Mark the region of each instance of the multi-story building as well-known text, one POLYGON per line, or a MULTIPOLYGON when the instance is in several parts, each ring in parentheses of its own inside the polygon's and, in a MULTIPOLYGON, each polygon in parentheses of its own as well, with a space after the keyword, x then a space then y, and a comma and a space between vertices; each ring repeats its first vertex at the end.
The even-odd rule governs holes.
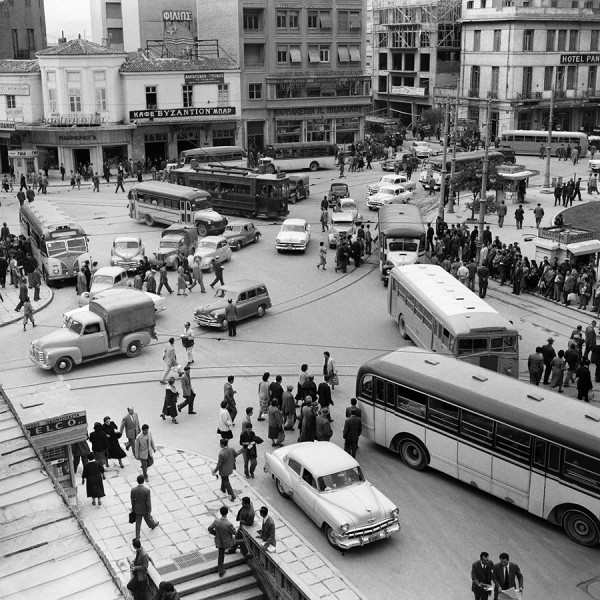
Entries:
POLYGON ((325 5, 315 5, 312 0, 300 0, 294 3, 271 0, 187 0, 132 0, 127 2, 92 0, 92 17, 98 27, 93 30, 94 40, 108 39, 113 47, 118 35, 113 30, 123 33, 123 49, 130 50, 148 46, 156 56, 209 56, 211 41, 218 43, 217 55, 237 62, 241 67, 242 145, 253 143, 260 148, 271 142, 327 140, 338 143, 347 143, 363 137, 365 113, 370 109, 370 78, 365 72, 366 0, 331 0, 325 5), (162 43, 152 42, 161 38, 162 43))
POLYGON ((47 47, 45 14, 44 9, 44 0, 0 0, 0 59, 17 59, 26 60, 35 58, 35 52, 47 47))
POLYGON ((406 126, 416 124, 421 113, 432 107, 434 88, 449 89, 456 88, 459 76, 461 47, 460 30, 460 18, 461 0, 373 0, 373 92, 374 114, 399 120, 406 126))
POLYGON ((598 78, 598 65, 600 61, 600 14, 597 0, 463 0, 462 21, 461 108, 462 116, 483 124, 485 113, 482 108, 489 97, 492 101, 490 136, 500 135, 504 129, 524 129, 545 130, 548 126, 551 98, 554 92, 553 128, 569 131, 590 130, 598 123, 600 100, 600 82, 598 78))

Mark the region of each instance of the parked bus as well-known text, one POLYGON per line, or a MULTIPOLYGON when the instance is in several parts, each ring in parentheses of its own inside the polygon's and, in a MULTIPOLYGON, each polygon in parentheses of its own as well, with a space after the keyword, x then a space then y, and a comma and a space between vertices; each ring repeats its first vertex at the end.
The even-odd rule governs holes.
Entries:
POLYGON ((404 265, 413 264, 417 262, 428 262, 426 255, 426 226, 422 219, 420 211, 417 206, 409 204, 399 204, 391 203, 380 207, 378 214, 378 220, 377 233, 379 245, 379 258, 381 277, 384 285, 388 285, 389 273, 392 268, 404 265))
POLYGON ((159 223, 168 225, 176 223, 195 224, 200 236, 213 235, 220 235, 226 228, 227 220, 212 208, 211 194, 201 189, 183 189, 179 186, 164 182, 146 182, 135 184, 129 191, 129 209, 130 217, 137 220, 142 220, 149 226, 159 223))
POLYGON ((248 217, 259 217, 272 218, 285 217, 289 212, 288 208, 289 190, 289 179, 285 173, 269 174, 260 174, 247 169, 231 167, 219 167, 215 165, 209 165, 192 170, 180 169, 171 171, 171 180, 181 186, 188 186, 205 190, 211 194, 213 207, 220 212, 248 217))
MULTIPOLYGON (((430 180, 432 176, 435 182, 434 190, 439 190, 441 186, 442 156, 434 156, 425 161, 419 177, 419 181, 426 190, 430 189, 430 180)), ((478 151, 457 153, 455 163, 455 173, 459 173, 463 170, 472 166, 482 169, 485 151, 480 150, 478 151)), ((505 163, 505 157, 500 151, 490 150, 488 153, 489 164, 498 165, 505 163)), ((448 153, 447 160, 447 177, 449 181, 451 170, 451 158, 448 153)))
POLYGON ((30 238, 33 256, 40 266, 44 279, 48 285, 67 279, 75 278, 86 260, 92 262, 88 246, 88 239, 82 227, 55 205, 44 200, 39 202, 25 203, 20 209, 19 215, 22 234, 30 238))
POLYGON ((265 157, 274 160, 278 169, 285 171, 296 171, 304 169, 309 169, 315 171, 321 168, 331 169, 335 167, 337 153, 338 149, 336 145, 328 142, 290 142, 267 145, 265 149, 265 157))
POLYGON ((247 166, 247 152, 240 146, 215 146, 211 147, 200 147, 183 151, 180 155, 180 163, 184 165, 216 163, 232 163, 241 166, 247 166))
POLYGON ((360 403, 363 436, 398 453, 409 468, 420 470, 431 467, 563 527, 568 536, 577 543, 594 547, 600 540, 600 410, 589 405, 516 379, 511 379, 450 357, 410 348, 402 349, 378 356, 359 367, 356 383, 356 396, 360 403))
MULTIPOLYGON (((505 130, 501 136, 501 144, 505 144, 510 145, 516 154, 531 155, 539 156, 541 146, 547 149, 548 135, 548 131, 522 130, 505 130)), ((581 146, 580 158, 586 156, 588 149, 588 138, 586 133, 558 131, 553 131, 551 143, 551 155, 556 157, 556 149, 563 145, 565 149, 569 144, 573 150, 577 146, 581 146)))
POLYGON ((401 336, 405 339, 409 338, 419 347, 444 354, 449 354, 461 360, 478 365, 487 369, 518 378, 519 350, 518 346, 519 332, 510 322, 440 266, 428 264, 414 265, 393 268, 390 272, 390 280, 388 296, 388 312, 398 325, 401 336))

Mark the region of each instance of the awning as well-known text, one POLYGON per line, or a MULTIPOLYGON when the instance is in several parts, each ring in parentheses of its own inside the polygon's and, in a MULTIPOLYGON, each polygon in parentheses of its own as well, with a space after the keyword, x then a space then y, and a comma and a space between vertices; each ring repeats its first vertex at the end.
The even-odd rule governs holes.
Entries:
POLYGON ((350 57, 349 53, 348 48, 347 46, 338 46, 338 57, 340 62, 348 62, 350 61, 350 57))
POLYGON ((524 170, 514 173, 509 173, 497 172, 497 176, 503 179, 512 180, 521 180, 535 176, 539 175, 541 173, 536 170, 524 170))
POLYGON ((353 62, 359 62, 361 61, 360 48, 359 46, 350 46, 349 50, 350 54, 350 60, 353 62))
POLYGON ((319 12, 319 17, 321 28, 326 29, 331 29, 332 23, 331 18, 331 14, 328 12, 319 12))
POLYGON ((595 239, 569 244, 566 245, 567 250, 575 256, 579 256, 584 255, 600 252, 600 241, 595 239))
POLYGON ((309 58, 309 62, 316 62, 316 63, 320 62, 320 55, 318 47, 314 46, 309 46, 308 48, 309 58))
POLYGON ((302 58, 300 50, 300 48, 296 46, 291 46, 289 50, 290 52, 291 62, 294 63, 302 63, 302 58))

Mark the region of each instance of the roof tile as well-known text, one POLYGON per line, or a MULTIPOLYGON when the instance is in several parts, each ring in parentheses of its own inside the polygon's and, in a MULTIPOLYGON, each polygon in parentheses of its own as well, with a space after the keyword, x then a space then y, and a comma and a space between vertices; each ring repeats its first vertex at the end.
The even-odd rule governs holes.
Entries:
POLYGON ((32 73, 39 72, 40 68, 37 60, 17 60, 8 59, 4 60, 0 60, 0 73, 32 73))
POLYGON ((234 61, 228 58, 205 58, 188 60, 176 58, 159 58, 145 52, 140 51, 129 53, 126 60, 120 68, 120 72, 125 73, 148 72, 167 72, 180 71, 193 72, 219 70, 234 70, 238 68, 234 61))
POLYGON ((114 55, 125 54, 123 51, 98 44, 81 38, 77 38, 58 45, 40 51, 35 54, 38 56, 75 56, 80 55, 84 56, 95 55, 114 55))

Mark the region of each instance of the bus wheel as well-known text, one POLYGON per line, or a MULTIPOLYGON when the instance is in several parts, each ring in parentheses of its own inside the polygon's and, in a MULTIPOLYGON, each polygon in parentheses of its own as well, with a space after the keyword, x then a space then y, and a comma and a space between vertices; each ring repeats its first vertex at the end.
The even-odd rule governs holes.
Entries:
POLYGON ((406 331, 405 323, 404 318, 401 314, 398 320, 398 325, 400 334, 403 339, 408 340, 409 336, 406 331))
POLYGON ((317 171, 319 168, 319 163, 316 161, 314 161, 310 163, 309 167, 310 171, 317 171))
POLYGON ((562 521, 562 525, 568 537, 573 541, 584 546, 591 547, 600 543, 600 524, 592 517, 584 513, 577 510, 572 510, 565 513, 562 521))
POLYGON ((58 359, 53 368, 54 372, 58 374, 66 374, 70 372, 73 366, 73 360, 69 357, 62 357, 58 359))
POLYGON ((427 458, 425 450, 420 443, 411 439, 401 442, 399 450, 401 457, 405 464, 412 469, 420 471, 425 469, 427 465, 427 458))
POLYGON ((275 172, 275 166, 272 164, 267 164, 265 170, 266 173, 269 174, 274 174, 275 172))
POLYGON ((144 218, 144 220, 145 224, 151 227, 154 226, 155 222, 153 218, 150 214, 146 214, 144 218))
POLYGON ((202 223, 201 223, 197 225, 197 230, 200 237, 204 237, 208 235, 208 229, 206 225, 202 223))

